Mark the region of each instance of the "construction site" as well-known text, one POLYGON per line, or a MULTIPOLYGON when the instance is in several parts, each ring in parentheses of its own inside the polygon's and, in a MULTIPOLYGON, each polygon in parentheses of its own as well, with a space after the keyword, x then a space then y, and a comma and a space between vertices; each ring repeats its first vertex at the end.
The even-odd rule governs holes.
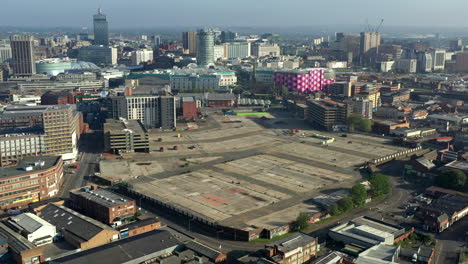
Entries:
POLYGON ((116 166, 116 161, 101 161, 101 177, 112 182, 125 181, 132 185, 128 195, 138 198, 139 197, 187 218, 189 222, 194 221, 212 228, 217 232, 223 232, 224 237, 237 240, 251 240, 261 237, 271 238, 290 231, 290 224, 302 212, 308 213, 312 219, 319 219, 327 214, 324 209, 310 201, 315 197, 334 191, 347 188, 362 180, 359 168, 369 160, 407 150, 401 147, 392 145, 389 139, 357 134, 326 133, 312 130, 304 121, 278 117, 266 113, 259 115, 232 116, 218 115, 211 116, 214 127, 197 130, 150 134, 150 153, 127 153, 122 155, 126 166, 116 166))

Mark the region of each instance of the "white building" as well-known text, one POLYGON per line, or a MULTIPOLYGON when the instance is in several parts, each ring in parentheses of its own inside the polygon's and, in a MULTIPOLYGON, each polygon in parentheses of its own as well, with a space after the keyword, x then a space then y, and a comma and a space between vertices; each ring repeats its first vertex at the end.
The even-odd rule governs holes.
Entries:
POLYGON ((275 56, 280 56, 280 47, 276 44, 267 44, 254 43, 251 47, 251 55, 254 56, 259 57, 268 56, 272 56, 277 57, 275 56))
POLYGON ((208 91, 209 90, 219 91, 224 90, 228 90, 229 88, 237 83, 237 77, 234 72, 228 71, 226 72, 213 72, 199 73, 195 72, 190 74, 175 74, 170 76, 170 85, 172 90, 183 90, 189 92, 194 89, 202 90, 204 89, 208 91))
POLYGON ((214 48, 214 58, 215 60, 222 59, 226 58, 225 49, 224 45, 215 45, 214 48))
POLYGON ((16 231, 22 235, 35 245, 38 246, 51 243, 56 234, 56 227, 37 216, 31 213, 24 213, 19 215, 11 217, 6 224, 10 226, 16 231))
POLYGON ((229 43, 224 43, 226 57, 229 58, 245 58, 250 56, 251 54, 251 46, 249 42, 233 42, 229 43))
POLYGON ((393 70, 395 65, 395 61, 384 61, 380 62, 381 70, 380 68, 381 72, 389 72, 393 70))
POLYGON ((396 62, 396 66, 395 69, 402 72, 407 73, 416 73, 417 69, 417 60, 415 59, 400 59, 396 62))
POLYGON ((441 71, 445 69, 446 51, 442 49, 435 49, 432 53, 433 66, 433 70, 436 71, 441 71))
POLYGON ((0 43, 0 63, 2 63, 8 61, 12 58, 12 53, 10 44, 4 43, 0 43))
POLYGON ((153 50, 143 49, 141 50, 137 50, 132 52, 131 57, 131 61, 133 65, 140 65, 140 64, 145 62, 152 61, 153 59, 153 50))

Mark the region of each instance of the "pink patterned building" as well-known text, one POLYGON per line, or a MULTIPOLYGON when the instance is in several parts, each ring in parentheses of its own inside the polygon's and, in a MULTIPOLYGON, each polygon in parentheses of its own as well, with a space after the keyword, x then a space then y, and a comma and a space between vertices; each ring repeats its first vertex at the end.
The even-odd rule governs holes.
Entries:
POLYGON ((327 89, 328 85, 336 81, 334 72, 332 70, 323 68, 317 68, 313 69, 307 69, 295 71, 282 71, 274 73, 273 80, 275 84, 284 86, 291 90, 297 91, 301 93, 309 93, 317 91, 323 91, 327 89))

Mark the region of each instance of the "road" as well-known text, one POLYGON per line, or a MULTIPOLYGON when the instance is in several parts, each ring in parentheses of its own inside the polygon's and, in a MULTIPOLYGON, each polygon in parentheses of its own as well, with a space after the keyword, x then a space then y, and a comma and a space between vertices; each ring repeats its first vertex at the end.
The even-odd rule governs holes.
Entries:
POLYGON ((465 217, 448 228, 441 233, 436 235, 435 238, 439 241, 437 242, 436 251, 435 264, 457 264, 458 262, 459 254, 464 246, 468 246, 466 233, 468 229, 468 217, 465 217))
POLYGON ((64 180, 60 189, 58 196, 64 198, 68 198, 69 192, 70 190, 84 186, 87 184, 88 177, 93 175, 99 163, 99 158, 103 148, 102 143, 102 137, 100 131, 95 131, 95 132, 83 134, 80 139, 79 144, 79 148, 81 159, 76 162, 80 165, 78 169, 68 169, 65 171, 73 171, 73 173, 64 173, 64 180))

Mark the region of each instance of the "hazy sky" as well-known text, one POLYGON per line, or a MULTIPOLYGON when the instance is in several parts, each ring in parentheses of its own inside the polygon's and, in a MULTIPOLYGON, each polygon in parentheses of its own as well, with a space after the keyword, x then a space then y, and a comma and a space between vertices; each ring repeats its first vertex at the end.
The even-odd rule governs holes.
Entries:
POLYGON ((96 11, 97 7, 101 5, 110 23, 110 27, 119 28, 171 26, 184 26, 188 27, 209 26, 227 27, 232 26, 274 26, 278 25, 293 26, 327 25, 348 24, 363 25, 367 18, 371 24, 378 24, 381 18, 385 19, 384 26, 447 26, 464 27, 468 26, 468 0, 462 0, 286 0, 0 0, 0 26, 67 26, 75 27, 92 26, 92 16, 96 11))

